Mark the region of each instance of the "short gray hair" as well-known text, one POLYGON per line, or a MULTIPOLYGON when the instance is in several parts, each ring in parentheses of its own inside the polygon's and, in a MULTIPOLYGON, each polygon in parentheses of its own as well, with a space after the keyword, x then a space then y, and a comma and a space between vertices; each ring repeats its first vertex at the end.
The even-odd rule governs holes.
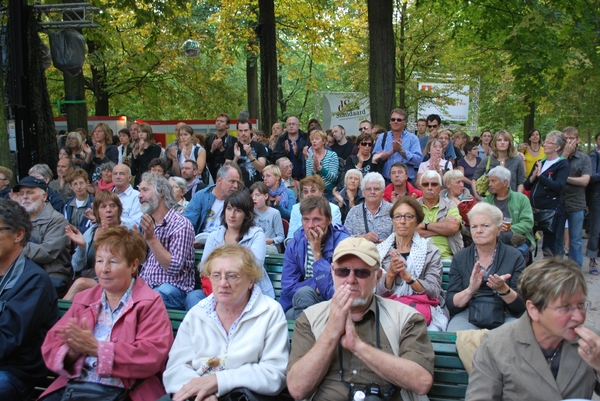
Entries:
POLYGON ((442 183, 442 179, 439 173, 433 170, 428 170, 424 173, 423 173, 419 181, 419 187, 420 185, 421 187, 423 178, 433 179, 437 179, 438 182, 441 187, 442 183))
POLYGON ((173 176, 169 178, 169 181, 172 181, 183 191, 184 195, 187 191, 187 184, 186 180, 180 177, 176 176, 173 176))
POLYGON ((562 153, 566 144, 566 137, 564 133, 560 131, 556 130, 554 130, 547 134, 545 140, 552 139, 553 139, 557 147, 561 148, 558 152, 559 154, 563 154, 562 153))
POLYGON ((366 174, 363 178, 361 182, 361 189, 363 192, 365 187, 368 182, 375 182, 379 184, 382 190, 386 189, 385 188, 385 181, 382 175, 376 172, 371 172, 366 174))
POLYGON ((167 180, 164 176, 153 173, 147 172, 142 175, 142 180, 150 185, 154 186, 157 196, 162 197, 165 204, 168 209, 174 207, 177 202, 174 194, 172 189, 167 180))
POLYGON ((49 180, 52 180, 54 175, 50 167, 46 164, 36 164, 29 169, 28 175, 32 176, 34 174, 38 174, 45 178, 49 180))
POLYGON ((464 177, 464 174, 459 170, 449 170, 444 174, 443 179, 444 185, 447 186, 457 179, 461 179, 461 181, 464 177))
POLYGON ((488 177, 496 177, 500 179, 502 181, 508 181, 510 184, 511 176, 511 171, 506 168, 502 166, 497 166, 493 168, 488 172, 488 177))
POLYGON ((483 202, 479 202, 468 212, 467 216, 470 222, 476 215, 482 215, 487 216, 491 218, 493 223, 498 227, 502 226, 503 216, 502 211, 497 207, 488 203, 483 202))
POLYGON ((359 186, 362 179, 362 172, 359 170, 355 168, 356 169, 350 169, 347 171, 346 172, 344 176, 344 187, 346 183, 346 181, 350 175, 354 174, 359 176, 359 186))
POLYGON ((112 173, 113 168, 117 165, 114 162, 110 161, 105 163, 104 163, 99 167, 101 167, 101 171, 110 170, 112 173))

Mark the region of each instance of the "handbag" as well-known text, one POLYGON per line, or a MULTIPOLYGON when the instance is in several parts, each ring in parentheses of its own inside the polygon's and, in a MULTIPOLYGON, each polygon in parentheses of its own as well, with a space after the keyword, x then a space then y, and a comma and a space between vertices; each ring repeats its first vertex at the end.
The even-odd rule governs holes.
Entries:
POLYGON ((489 181, 488 173, 490 169, 491 156, 488 156, 487 164, 486 168, 485 173, 478 178, 476 182, 476 189, 477 193, 483 196, 488 195, 489 181))
POLYGON ((120 387, 84 381, 69 380, 64 390, 62 397, 60 401, 130 401, 129 394, 143 381, 139 378, 131 387, 127 388, 120 387))
POLYGON ((432 316, 431 307, 435 307, 440 304, 440 300, 436 298, 430 298, 425 294, 415 294, 411 295, 398 296, 394 295, 389 298, 410 306, 417 310, 421 314, 423 315, 425 319, 428 327, 432 320, 432 316))
POLYGON ((504 301, 498 296, 494 294, 486 295, 476 295, 469 303, 469 322, 474 325, 480 328, 491 329, 498 327, 504 323, 505 316, 504 311, 504 301))
POLYGON ((533 216, 534 223, 533 232, 542 231, 550 233, 554 233, 554 221, 556 214, 556 209, 542 209, 532 208, 533 216))

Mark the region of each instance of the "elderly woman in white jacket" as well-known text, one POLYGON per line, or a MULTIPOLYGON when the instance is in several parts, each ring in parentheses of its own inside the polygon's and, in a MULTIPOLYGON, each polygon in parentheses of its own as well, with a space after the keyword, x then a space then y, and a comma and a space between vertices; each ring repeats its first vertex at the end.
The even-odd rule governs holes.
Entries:
POLYGON ((213 286, 213 294, 203 300, 189 311, 178 330, 177 336, 170 352, 167 367, 162 378, 168 395, 160 400, 184 401, 190 398, 201 400, 216 400, 234 389, 243 388, 254 393, 270 396, 277 395, 285 386, 285 372, 288 359, 288 338, 287 323, 282 308, 276 301, 265 296, 255 284, 263 274, 250 250, 238 245, 227 244, 213 250, 203 263, 204 274, 208 276, 213 286))

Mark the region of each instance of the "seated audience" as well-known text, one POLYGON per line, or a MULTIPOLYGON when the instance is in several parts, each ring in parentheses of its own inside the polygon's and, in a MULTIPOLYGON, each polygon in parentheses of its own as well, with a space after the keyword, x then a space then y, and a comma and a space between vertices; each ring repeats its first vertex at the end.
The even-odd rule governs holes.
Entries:
POLYGON ((365 200, 362 204, 353 207, 348 213, 345 224, 351 236, 362 237, 376 244, 389 237, 393 230, 391 216, 388 214, 393 205, 383 200, 383 193, 385 186, 385 180, 379 173, 373 172, 365 175, 361 182, 361 191, 365 200))
MULTIPOLYGON (((37 164, 32 166, 28 172, 29 176, 42 180, 48 185, 53 178, 53 172, 47 164, 37 164)), ((54 190, 50 188, 46 187, 47 201, 51 204, 54 209, 59 212, 63 209, 64 201, 59 194, 54 190)))
POLYGON ((518 282, 518 290, 525 302, 526 312, 516 321, 484 334, 483 341, 475 352, 473 359, 473 370, 470 376, 465 400, 536 400, 591 399, 594 393, 600 394, 598 376, 600 369, 600 337, 584 325, 590 304, 587 300, 586 280, 576 262, 551 258, 537 261, 523 271, 518 282))
POLYGON ((24 254, 48 273, 59 297, 65 294, 71 282, 72 268, 71 270, 70 241, 65 232, 65 228, 68 224, 63 215, 53 209, 47 201, 46 186, 46 181, 28 175, 13 188, 20 205, 29 213, 33 227, 31 238, 24 248, 24 254))
MULTIPOLYGON (((288 244, 284 256, 284 266, 282 274, 282 288, 280 301, 288 319, 296 319, 304 309, 321 301, 330 299, 333 295, 333 282, 331 274, 331 259, 335 248, 341 241, 349 236, 347 229, 343 226, 332 223, 331 209, 327 200, 321 196, 307 196, 300 204, 302 227, 296 231, 292 239, 288 244)), ((310 177, 306 177, 303 181, 310 177)))
POLYGON ((269 190, 269 197, 268 201, 269 205, 279 211, 282 218, 289 220, 292 209, 296 203, 296 199, 293 190, 292 190, 286 186, 282 179, 280 169, 275 165, 265 166, 262 172, 264 182, 269 190))
POLYGON ((215 400, 236 389, 243 388, 254 393, 266 395, 277 395, 285 386, 285 368, 288 358, 288 332, 286 318, 277 302, 264 295, 256 284, 264 273, 251 250, 235 244, 228 244, 215 249, 203 260, 202 269, 216 290, 188 312, 178 330, 176 339, 170 352, 167 367, 163 375, 165 387, 170 396, 165 396, 161 400, 183 401, 188 399, 205 400, 215 400))
POLYGON ((534 239, 532 233, 534 223, 532 210, 529 198, 523 194, 511 190, 509 186, 510 180, 510 171, 502 166, 497 166, 488 172, 490 194, 484 198, 484 202, 495 205, 502 211, 503 217, 503 222, 500 230, 499 239, 506 244, 510 245, 518 249, 526 260, 529 255, 530 248, 534 243, 534 239))
POLYGON ((190 221, 178 214, 173 208, 176 202, 171 188, 165 178, 156 174, 146 173, 141 177, 139 198, 143 215, 140 222, 140 226, 149 249, 147 257, 141 268, 140 276, 153 289, 161 295, 167 309, 185 309, 185 299, 187 294, 194 289, 195 282, 194 273, 194 233, 190 221))
MULTIPOLYGON (((438 173, 442 178, 446 172, 453 169, 452 161, 443 159, 443 155, 444 149, 442 141, 438 139, 432 139, 427 145, 425 150, 430 156, 427 160, 422 162, 419 166, 417 177, 417 182, 420 182, 422 175, 428 171, 433 171, 438 173)), ((420 189, 424 192, 424 187, 420 189)))
POLYGON ((29 400, 33 394, 35 384, 47 377, 47 372, 40 349, 45 335, 58 319, 57 296, 49 276, 37 265, 28 258, 23 251, 31 236, 33 228, 28 213, 14 201, 0 198, 0 278, 0 302, 2 309, 0 316, 0 400, 29 400))
POLYGON ((456 170, 460 171, 465 175, 463 180, 465 186, 471 193, 473 196, 474 190, 472 187, 472 182, 475 171, 481 160, 478 156, 479 151, 478 146, 476 142, 467 142, 464 147, 465 154, 464 158, 458 159, 456 170))
POLYGON ((173 191, 176 201, 176 203, 173 207, 177 213, 182 215, 187 207, 189 203, 184 197, 187 190, 187 185, 186 180, 180 177, 174 176, 167 179, 173 191))
POLYGON ((446 173, 443 178, 443 181, 446 188, 440 192, 440 196, 453 202, 458 208, 462 221, 461 234, 463 237, 463 243, 466 247, 471 243, 469 227, 468 213, 477 202, 477 201, 471 194, 469 190, 465 188, 463 173, 459 170, 451 170, 446 173))
POLYGON ((335 292, 331 301, 321 303, 305 310, 296 322, 292 339, 292 347, 287 370, 287 382, 289 391, 294 399, 310 398, 314 400, 353 400, 358 390, 369 395, 363 400, 378 400, 425 399, 417 395, 427 394, 433 383, 434 352, 427 334, 425 320, 416 310, 398 302, 384 299, 374 294, 374 290, 381 276, 379 254, 374 244, 362 238, 347 238, 336 247, 331 266, 335 292))
POLYGON ((294 193, 295 199, 299 202, 300 199, 299 182, 292 177, 293 165, 291 161, 286 157, 280 157, 275 164, 280 168, 281 178, 287 188, 291 189, 294 193))
MULTIPOLYGON (((251 195, 246 190, 238 190, 227 196, 223 204, 224 212, 221 217, 221 226, 215 231, 211 232, 207 239, 202 256, 202 262, 206 259, 214 249, 225 244, 237 244, 251 249, 255 257, 256 264, 263 267, 266 255, 266 243, 265 234, 262 229, 255 224, 254 206, 251 195)), ((263 274, 256 284, 266 296, 275 299, 275 294, 273 286, 266 272, 263 268, 263 274)), ((212 288, 208 284, 208 294, 200 290, 195 290, 188 294, 185 302, 186 310, 190 310, 194 306, 204 297, 212 292, 212 288)))
POLYGON ((395 162, 390 169, 390 175, 391 183, 386 186, 383 198, 384 200, 393 204, 398 199, 403 196, 412 196, 416 198, 422 197, 422 192, 411 184, 408 180, 409 177, 407 167, 403 162, 395 162))
POLYGON ((364 131, 357 137, 356 146, 358 148, 358 152, 354 155, 349 156, 345 161, 345 166, 344 173, 352 169, 358 169, 364 177, 368 172, 379 172, 380 170, 381 164, 377 164, 377 162, 373 157, 372 152, 375 140, 374 139, 370 132, 364 131))
POLYGON ((96 249, 94 245, 94 240, 102 233, 112 229, 121 225, 122 205, 118 197, 115 193, 106 191, 101 191, 95 199, 93 206, 93 212, 96 223, 91 226, 87 231, 81 232, 75 225, 68 225, 65 230, 67 235, 76 247, 75 252, 72 257, 71 262, 77 278, 63 299, 68 300, 73 300, 74 296, 78 293, 97 284, 97 276, 95 270, 95 257, 96 249))
MULTIPOLYGON (((300 182, 300 191, 302 200, 312 196, 323 196, 325 185, 321 177, 317 175, 304 177, 300 182)), ((302 216, 300 210, 300 202, 294 205, 290 217, 288 234, 286 238, 286 243, 292 239, 295 233, 302 225, 302 216)), ((342 225, 342 221, 340 208, 336 205, 330 202, 329 201, 333 224, 337 224, 342 225)))
POLYGON ((425 216, 425 220, 417 228, 418 234, 425 238, 431 238, 433 243, 440 250, 442 259, 449 258, 463 248, 463 243, 462 236, 460 232, 462 220, 458 208, 454 202, 441 196, 442 180, 439 174, 431 170, 427 170, 421 177, 420 186, 423 190, 423 197, 417 200, 422 205, 425 216))
POLYGON ((83 152, 82 145, 83 142, 82 137, 78 132, 70 132, 67 136, 66 147, 71 148, 72 156, 71 160, 74 165, 76 169, 80 168, 85 158, 85 153, 83 152))
POLYGON ((389 211, 389 215, 393 221, 394 232, 387 237, 378 247, 382 267, 384 274, 376 288, 376 294, 386 298, 394 299, 407 304, 419 302, 424 305, 418 309, 425 317, 429 330, 438 331, 445 331, 449 318, 440 305, 440 299, 444 296, 442 288, 442 267, 440 251, 428 240, 422 237, 416 232, 416 228, 424 220, 424 214, 420 205, 413 197, 405 196, 399 199, 389 211), (425 295, 427 299, 418 300, 416 296, 425 295))
POLYGON ((163 176, 168 179, 169 178, 167 172, 168 171, 166 163, 163 159, 159 157, 159 158, 152 159, 148 165, 148 172, 156 174, 163 176))
POLYGON ((195 194, 192 198, 183 216, 190 220, 194 228, 195 234, 205 233, 209 233, 219 228, 221 224, 221 217, 223 210, 223 203, 225 198, 240 187, 240 175, 237 169, 232 165, 225 165, 220 168, 216 174, 216 184, 209 186, 195 194))
POLYGON ((357 169, 351 169, 346 171, 344 179, 344 188, 339 192, 334 188, 333 193, 341 212, 342 222, 345 222, 348 212, 354 207, 364 202, 364 198, 361 189, 362 173, 357 169))
POLYGON ((93 224, 89 217, 93 217, 90 214, 94 197, 90 195, 87 190, 89 182, 87 172, 82 169, 77 169, 66 177, 66 181, 74 193, 74 197, 67 199, 63 207, 62 212, 69 224, 77 228, 77 230, 83 234, 93 224))
POLYGON ((106 393, 106 400, 118 393, 125 393, 134 386, 127 398, 136 401, 154 400, 165 394, 159 375, 163 372, 169 351, 173 341, 173 333, 170 320, 160 296, 149 288, 145 281, 137 277, 138 266, 146 257, 146 244, 140 234, 123 227, 116 227, 101 234, 95 239, 96 255, 95 269, 100 284, 75 296, 72 306, 47 335, 42 348, 46 366, 60 375, 40 397, 46 401, 56 401, 69 398, 61 398, 71 390, 83 400, 86 395, 98 397, 98 393, 106 393))
POLYGON ((101 165, 102 177, 95 186, 95 195, 101 191, 112 191, 115 185, 112 179, 112 171, 116 164, 112 162, 108 162, 101 165))
POLYGON ((267 254, 272 254, 281 253, 281 248, 284 238, 284 230, 282 222, 282 218, 278 210, 269 206, 267 202, 269 198, 269 192, 268 187, 263 183, 259 182, 252 185, 250 189, 251 194, 254 205, 255 218, 255 222, 264 232, 266 240, 266 250, 267 254))
POLYGON ((189 202, 195 194, 197 192, 207 187, 200 178, 198 174, 198 166, 196 162, 188 158, 182 165, 181 170, 181 176, 186 182, 187 188, 184 197, 189 202))
POLYGON ((524 311, 525 306, 517 291, 517 284, 519 276, 525 267, 523 258, 519 251, 499 241, 498 237, 502 223, 502 212, 496 207, 487 203, 477 203, 469 213, 473 244, 454 255, 450 269, 448 290, 446 296, 446 305, 452 317, 446 330, 453 332, 464 330, 499 327, 503 323, 516 320, 524 311))
POLYGON ((71 159, 65 158, 60 158, 57 162, 57 166, 56 170, 58 178, 49 182, 48 187, 55 191, 60 197, 64 201, 74 196, 73 192, 67 183, 66 178, 70 173, 74 171, 74 167, 71 159))
POLYGON ((9 193, 11 192, 10 184, 13 178, 14 174, 10 169, 0 165, 0 199, 10 199, 9 193))
POLYGON ((142 214, 141 207, 138 196, 139 192, 130 185, 131 177, 131 170, 126 164, 119 164, 114 167, 112 177, 115 184, 114 191, 119 197, 123 206, 123 213, 121 218, 123 225, 131 229, 135 226, 139 225, 142 214))

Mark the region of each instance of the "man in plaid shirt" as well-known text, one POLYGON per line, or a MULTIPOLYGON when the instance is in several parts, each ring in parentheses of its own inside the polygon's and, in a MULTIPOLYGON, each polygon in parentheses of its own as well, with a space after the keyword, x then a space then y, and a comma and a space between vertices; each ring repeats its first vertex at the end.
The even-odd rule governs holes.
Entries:
POLYGON ((140 221, 140 226, 149 249, 147 259, 142 265, 140 277, 147 282, 149 286, 159 293, 168 309, 185 309, 184 301, 187 293, 193 290, 195 282, 194 275, 194 230, 189 220, 175 212, 172 208, 177 202, 168 181, 158 174, 144 173, 139 188, 139 199, 143 215, 140 221))

